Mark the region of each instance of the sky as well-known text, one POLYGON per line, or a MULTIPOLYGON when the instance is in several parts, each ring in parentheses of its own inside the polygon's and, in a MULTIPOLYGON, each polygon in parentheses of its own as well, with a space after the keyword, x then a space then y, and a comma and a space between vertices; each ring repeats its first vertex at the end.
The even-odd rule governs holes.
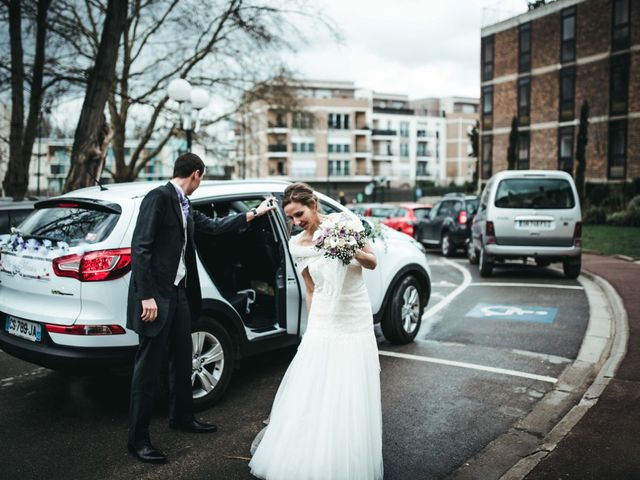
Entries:
POLYGON ((327 35, 317 35, 290 60, 296 70, 302 77, 312 79, 354 81, 357 88, 369 88, 378 92, 408 94, 411 99, 427 97, 456 95, 478 97, 480 88, 479 73, 481 27, 506 17, 526 11, 527 0, 315 0, 315 5, 334 21, 343 36, 339 45, 327 35))

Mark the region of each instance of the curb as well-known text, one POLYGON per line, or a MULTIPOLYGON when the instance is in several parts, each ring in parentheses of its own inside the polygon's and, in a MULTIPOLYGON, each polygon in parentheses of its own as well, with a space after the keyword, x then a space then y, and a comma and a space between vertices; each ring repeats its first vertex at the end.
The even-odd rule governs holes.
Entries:
POLYGON ((589 321, 583 342, 576 360, 562 372, 553 390, 549 391, 528 415, 514 423, 508 431, 496 439, 447 477, 448 480, 521 480, 552 451, 596 402, 614 374, 625 355, 628 334, 627 315, 620 297, 610 284, 600 277, 584 270, 578 280, 585 287, 590 309, 589 321))

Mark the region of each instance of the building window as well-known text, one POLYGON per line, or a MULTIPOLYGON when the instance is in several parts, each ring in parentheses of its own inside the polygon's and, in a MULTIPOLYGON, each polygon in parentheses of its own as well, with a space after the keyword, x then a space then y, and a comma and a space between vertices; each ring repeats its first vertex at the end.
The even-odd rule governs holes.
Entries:
POLYGON ((558 146, 559 146, 558 155, 558 169, 566 172, 572 175, 573 173, 573 153, 574 131, 574 127, 564 127, 559 129, 558 146))
POLYGON ((420 161, 422 162, 417 162, 417 170, 416 172, 417 176, 427 176, 429 175, 428 170, 428 162, 424 162, 420 161))
POLYGON ((610 122, 609 126, 609 136, 608 175, 608 179, 624 179, 626 176, 626 150, 627 123, 626 120, 623 121, 610 122))
POLYGON ((576 54, 576 50, 575 46, 576 40, 576 7, 570 7, 562 10, 561 45, 561 62, 569 62, 575 60, 576 54))
POLYGON ((612 27, 612 49, 613 51, 625 49, 629 47, 630 39, 630 9, 629 0, 614 0, 613 4, 612 27))
POLYGON ((484 136, 482 143, 482 163, 481 167, 483 179, 489 179, 492 175, 492 136, 484 136))
POLYGON ((350 160, 329 160, 328 164, 329 172, 328 170, 329 176, 346 176, 350 175, 350 160))
POLYGON ((521 78, 518 82, 518 121, 519 125, 529 125, 530 121, 530 95, 531 85, 530 78, 521 78))
POLYGON ((629 79, 629 54, 612 56, 610 60, 610 114, 622 114, 627 113, 628 101, 629 79))
POLYGON ((483 129, 492 129, 492 121, 493 99, 493 86, 488 86, 483 88, 483 98, 482 102, 483 106, 483 129))
POLYGON ((328 118, 328 129, 349 129, 349 114, 339 114, 329 113, 328 118))
POLYGON ((292 118, 292 127, 300 129, 314 129, 314 114, 310 112, 294 112, 292 118))
POLYGON ((402 143, 404 144, 400 144, 400 156, 403 157, 408 157, 409 155, 409 146, 410 145, 402 143))
POLYGON ((519 26, 519 71, 521 72, 530 71, 531 67, 531 23, 529 22, 519 26))
POLYGON ((575 70, 574 66, 569 68, 565 68, 560 71, 560 95, 559 118, 560 121, 573 120, 575 115, 575 70))
POLYGON ((494 36, 489 36, 482 39, 482 50, 481 54, 482 58, 482 80, 485 81, 493 79, 494 52, 494 36))
POLYGON ((400 136, 403 137, 409 137, 409 123, 407 122, 400 122, 400 136))
POLYGON ((529 145, 530 143, 529 132, 520 132, 518 135, 518 147, 517 170, 524 170, 529 169, 529 145))

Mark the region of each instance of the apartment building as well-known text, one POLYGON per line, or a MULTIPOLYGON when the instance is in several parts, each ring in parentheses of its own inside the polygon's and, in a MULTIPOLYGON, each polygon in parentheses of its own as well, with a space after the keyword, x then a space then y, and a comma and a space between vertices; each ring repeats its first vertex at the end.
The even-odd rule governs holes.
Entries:
POLYGON ((415 100, 410 103, 418 115, 427 116, 443 116, 446 129, 445 136, 444 162, 441 163, 442 168, 441 177, 447 181, 460 185, 473 180, 476 159, 472 154, 472 150, 469 135, 478 121, 478 110, 479 102, 478 98, 462 97, 446 97, 442 98, 428 98, 415 100))
POLYGON ((357 88, 353 82, 329 81, 305 81, 296 88, 297 101, 293 108, 287 109, 257 101, 236 119, 237 158, 236 176, 240 178, 279 176, 294 180, 305 181, 334 195, 341 191, 351 195, 361 190, 374 180, 382 185, 409 190, 423 182, 448 183, 444 163, 446 119, 440 115, 417 115, 407 95, 385 94, 357 88))
POLYGON ((517 127, 517 169, 560 169, 575 174, 575 151, 581 105, 587 101, 590 108, 586 162, 586 180, 593 182, 623 182, 640 177, 640 0, 558 0, 522 14, 483 28, 481 48, 481 176, 485 181, 494 173, 507 168, 507 152, 512 120, 515 116, 517 127))

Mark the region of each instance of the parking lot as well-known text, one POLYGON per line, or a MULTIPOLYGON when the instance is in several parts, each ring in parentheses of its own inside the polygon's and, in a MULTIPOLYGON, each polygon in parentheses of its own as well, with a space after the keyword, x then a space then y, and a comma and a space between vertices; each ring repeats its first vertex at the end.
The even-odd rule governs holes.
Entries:
MULTIPOLYGON (((388 344, 377 327, 381 364, 384 435, 385 479, 444 478, 530 411, 553 386, 559 375, 578 353, 589 318, 587 293, 579 281, 567 280, 556 269, 517 265, 497 270, 491 279, 480 279, 476 269, 460 256, 450 260, 429 252, 433 283, 432 297, 416 341, 401 347, 388 344)), ((159 401, 151 432, 156 443, 170 455, 170 464, 160 467, 140 464, 128 455, 125 448, 129 377, 126 373, 71 377, 22 362, 0 352, 0 403, 3 413, 0 422, 2 437, 8 439, 0 455, 0 467, 5 478, 250 478, 247 467, 249 445, 268 417, 273 395, 296 349, 292 348, 244 360, 221 404, 200 413, 201 417, 218 425, 221 431, 210 437, 178 433, 167 428, 166 400, 159 401)))

